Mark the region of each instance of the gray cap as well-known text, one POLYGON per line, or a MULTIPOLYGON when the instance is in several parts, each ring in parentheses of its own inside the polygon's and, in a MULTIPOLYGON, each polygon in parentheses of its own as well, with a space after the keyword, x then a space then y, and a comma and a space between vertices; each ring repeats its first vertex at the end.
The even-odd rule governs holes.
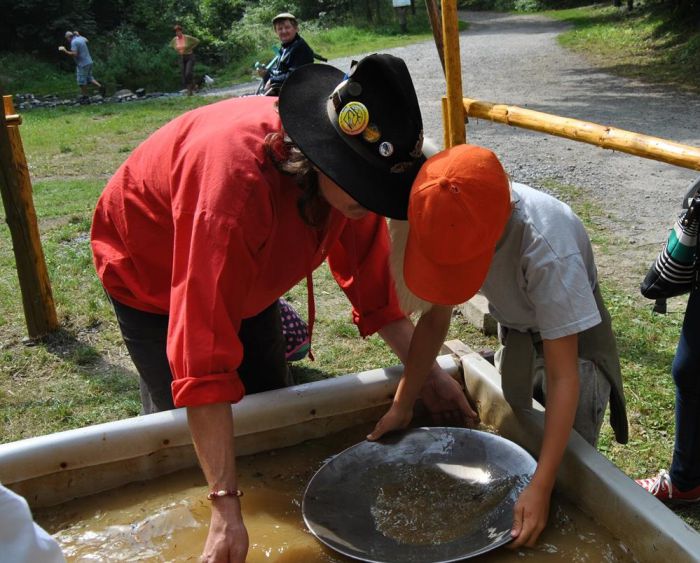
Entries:
POLYGON ((65 38, 69 38, 74 36, 74 32, 70 31, 66 31, 65 34, 65 38))
POLYGON ((277 21, 282 20, 290 20, 294 22, 294 24, 298 24, 297 19, 293 14, 288 12, 284 12, 284 13, 277 14, 272 20, 273 27, 277 21))

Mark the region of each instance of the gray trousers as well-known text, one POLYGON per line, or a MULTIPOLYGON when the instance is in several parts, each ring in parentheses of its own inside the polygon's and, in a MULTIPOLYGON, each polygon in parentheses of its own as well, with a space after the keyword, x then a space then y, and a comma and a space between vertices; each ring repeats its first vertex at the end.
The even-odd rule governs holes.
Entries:
MULTIPOLYGON (((592 361, 580 358, 578 359, 580 386, 578 404, 573 428, 591 445, 596 446, 609 400, 611 388, 608 380, 592 361)), ((534 364, 528 378, 532 381, 532 391, 531 396, 546 407, 546 373, 543 355, 538 351, 534 359, 534 364)), ((505 346, 497 351, 495 358, 495 365, 500 372, 505 346)), ((527 374, 522 374, 524 380, 528 380, 527 374)))

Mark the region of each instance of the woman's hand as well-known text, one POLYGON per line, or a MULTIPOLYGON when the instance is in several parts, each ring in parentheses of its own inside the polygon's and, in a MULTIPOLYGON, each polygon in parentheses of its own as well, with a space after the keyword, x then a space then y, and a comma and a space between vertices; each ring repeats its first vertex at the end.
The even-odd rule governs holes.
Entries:
POLYGON ((213 501, 209 532, 200 561, 204 563, 245 563, 249 542, 248 534, 242 519, 239 499, 235 497, 220 497, 213 501))
POLYGON ((427 378, 420 392, 420 398, 431 415, 434 424, 442 426, 459 426, 474 427, 479 424, 480 418, 476 410, 471 406, 477 404, 468 395, 468 391, 463 390, 459 383, 446 372, 440 368, 435 368, 427 378))
POLYGON ((514 521, 511 531, 512 541, 508 547, 516 549, 522 546, 535 547, 537 540, 547 524, 551 493, 551 489, 541 488, 532 483, 523 490, 514 507, 514 521))
POLYGON ((388 412, 380 419, 371 433, 367 436, 367 440, 371 441, 375 441, 388 432, 405 428, 410 424, 413 416, 413 408, 407 409, 400 406, 394 402, 388 412))

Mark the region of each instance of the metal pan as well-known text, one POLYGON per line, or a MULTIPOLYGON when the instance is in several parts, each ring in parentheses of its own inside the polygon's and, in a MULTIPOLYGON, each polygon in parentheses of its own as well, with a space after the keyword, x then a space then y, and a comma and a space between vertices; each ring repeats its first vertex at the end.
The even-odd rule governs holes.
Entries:
POLYGON ((302 507, 303 517, 310 531, 325 545, 347 556, 363 561, 378 563, 443 563, 457 561, 485 553, 510 541, 513 505, 535 471, 536 461, 519 446, 497 435, 463 428, 420 428, 390 435, 378 442, 363 442, 349 448, 332 458, 312 477, 305 492, 302 507))

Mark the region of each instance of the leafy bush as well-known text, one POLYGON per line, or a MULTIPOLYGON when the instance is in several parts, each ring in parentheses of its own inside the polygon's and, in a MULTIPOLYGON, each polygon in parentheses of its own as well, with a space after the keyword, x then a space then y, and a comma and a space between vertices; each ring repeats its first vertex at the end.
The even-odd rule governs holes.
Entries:
POLYGON ((147 89, 174 89, 179 87, 179 78, 176 52, 166 44, 156 49, 148 47, 143 43, 133 30, 128 27, 122 27, 113 33, 108 39, 108 48, 99 51, 101 56, 95 60, 95 74, 98 80, 104 81, 111 87, 133 89, 143 87, 147 89))

